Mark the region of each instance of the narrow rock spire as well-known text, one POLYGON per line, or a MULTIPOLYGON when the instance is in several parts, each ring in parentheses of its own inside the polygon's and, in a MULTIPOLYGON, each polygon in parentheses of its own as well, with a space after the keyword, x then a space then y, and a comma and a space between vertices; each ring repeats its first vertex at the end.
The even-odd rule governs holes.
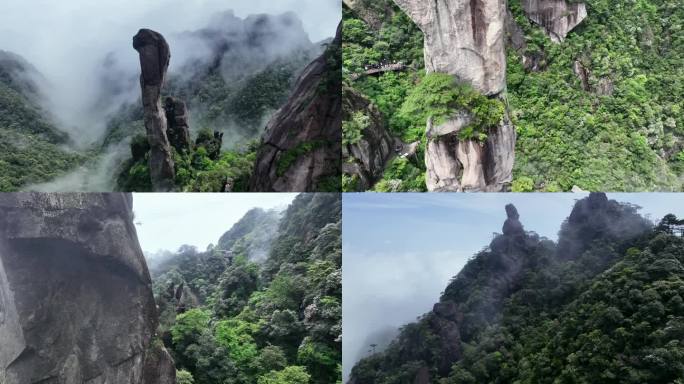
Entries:
POLYGON ((519 216, 518 212, 516 208, 513 204, 508 204, 505 208, 507 214, 507 218, 504 223, 502 231, 504 235, 509 236, 521 235, 524 234, 524 229, 522 225, 519 220, 519 216))
POLYGON ((161 89, 164 83, 170 59, 170 49, 163 36, 157 32, 147 29, 141 29, 133 39, 133 46, 139 53, 142 73, 140 79, 144 112, 144 119, 150 150, 149 165, 152 184, 155 191, 165 192, 173 190, 175 174, 170 144, 167 135, 167 121, 161 101, 161 89))

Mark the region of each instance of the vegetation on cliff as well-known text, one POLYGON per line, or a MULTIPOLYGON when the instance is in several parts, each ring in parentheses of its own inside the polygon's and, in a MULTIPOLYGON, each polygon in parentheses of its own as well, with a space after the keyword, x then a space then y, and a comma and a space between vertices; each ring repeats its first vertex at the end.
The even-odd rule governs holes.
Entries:
POLYGON ((277 383, 324 384, 339 382, 341 378, 341 243, 340 235, 341 199, 339 194, 301 194, 283 214, 253 210, 221 237, 217 245, 203 252, 186 247, 157 267, 152 268, 156 296, 161 313, 161 332, 163 340, 175 358, 180 378, 198 384, 226 383, 273 384, 277 383))
MULTIPOLYGON (((513 191, 567 191, 576 186, 586 190, 651 191, 682 189, 681 177, 684 172, 684 123, 682 112, 684 45, 681 30, 684 23, 684 12, 675 0, 640 0, 626 6, 606 0, 586 0, 588 16, 562 43, 556 44, 524 14, 520 0, 511 0, 507 4, 513 19, 522 31, 523 49, 508 43, 507 90, 509 108, 518 136, 513 186, 513 191)), ((383 114, 389 130, 403 140, 420 140, 426 122, 405 125, 401 112, 407 99, 423 82, 422 34, 406 15, 389 0, 375 2, 359 1, 356 6, 364 11, 357 13, 344 6, 344 45, 343 55, 346 83, 369 97, 383 114), (396 61, 406 64, 407 70, 399 72, 392 71, 369 76, 358 76, 369 66, 396 61)), ((414 190, 414 176, 425 168, 420 160, 400 165, 404 172, 397 172, 396 160, 388 166, 384 184, 393 179, 406 184, 396 190, 414 190)), ((426 110, 427 114, 442 115, 443 110, 426 110)))
POLYGON ((681 236, 682 221, 671 215, 666 216, 657 227, 637 214, 634 206, 606 200, 603 194, 595 194, 577 203, 570 216, 563 225, 556 243, 529 232, 517 235, 505 234, 496 236, 490 245, 475 256, 451 282, 432 312, 425 315, 416 323, 407 325, 387 350, 362 360, 353 368, 351 383, 412 383, 416 377, 430 377, 431 381, 445 384, 486 383, 547 383, 570 382, 615 383, 672 383, 684 377, 682 330, 684 282, 684 240, 681 236))

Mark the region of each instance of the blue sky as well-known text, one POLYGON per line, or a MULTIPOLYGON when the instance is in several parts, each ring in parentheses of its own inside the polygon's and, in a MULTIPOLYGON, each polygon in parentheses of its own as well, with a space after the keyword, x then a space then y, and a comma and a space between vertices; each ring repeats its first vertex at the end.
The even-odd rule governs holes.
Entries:
MULTIPOLYGON (((506 217, 504 206, 510 202, 516 206, 525 229, 555 240, 563 220, 568 216, 576 200, 583 198, 587 194, 495 194, 487 193, 465 194, 424 194, 344 194, 343 199, 343 364, 346 376, 355 361, 367 354, 367 346, 372 342, 381 344, 393 330, 430 310, 451 277, 457 274, 467 260, 491 241, 494 231, 499 233, 506 217)), ((609 198, 642 206, 641 213, 655 220, 670 212, 684 218, 684 194, 608 194, 609 198)))

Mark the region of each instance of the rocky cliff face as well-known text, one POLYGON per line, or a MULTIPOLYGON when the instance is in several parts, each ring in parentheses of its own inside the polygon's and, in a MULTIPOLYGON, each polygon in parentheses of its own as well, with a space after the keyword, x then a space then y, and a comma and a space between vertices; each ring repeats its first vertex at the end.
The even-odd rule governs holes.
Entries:
POLYGON ((367 128, 363 130, 361 139, 357 142, 343 145, 343 173, 355 178, 356 182, 355 186, 357 191, 365 191, 372 187, 375 182, 381 178, 386 164, 394 154, 395 146, 398 144, 385 128, 385 124, 379 110, 368 99, 352 88, 343 87, 343 120, 351 120, 355 112, 361 112, 370 119, 367 128))
MULTIPOLYGON (((424 33, 426 71, 452 74, 460 81, 466 82, 483 94, 505 100, 506 74, 506 61, 505 54, 507 10, 505 0, 437 0, 429 4, 416 0, 394 0, 396 4, 406 12, 424 33)), ((437 127, 428 122, 428 142, 426 150, 427 186, 430 191, 503 191, 511 181, 516 137, 514 128, 506 114, 498 126, 488 128, 488 139, 483 143, 473 140, 459 141, 454 134, 469 124, 468 111, 461 111, 452 119, 437 127)))
POLYGON ((563 41, 569 32, 582 22, 587 15, 586 4, 581 2, 569 2, 566 0, 522 0, 522 6, 528 18, 543 28, 552 41, 559 43, 563 41))
POLYGON ((170 144, 167 135, 167 122, 166 115, 161 102, 161 89, 164 83, 170 60, 170 52, 169 45, 161 34, 147 29, 141 29, 133 39, 133 46, 139 53, 142 72, 140 79, 144 112, 144 118, 148 141, 150 145, 150 154, 149 161, 151 181, 155 191, 166 192, 174 189, 174 183, 175 173, 170 144))
POLYGON ((451 74, 468 83, 482 93, 488 95, 497 95, 505 89, 505 73, 506 67, 504 25, 506 10, 506 0, 438 0, 428 3, 418 0, 394 0, 413 20, 423 32, 425 37, 425 61, 427 71, 451 74))
POLYGON ((489 191, 494 192, 506 190, 512 179, 512 172, 515 156, 516 132, 506 112, 503 119, 498 125, 487 130, 487 138, 484 143, 474 139, 466 140, 458 140, 457 133, 471 122, 468 114, 460 113, 450 120, 439 126, 435 127, 430 119, 427 125, 427 136, 428 140, 425 157, 426 167, 426 182, 428 190, 442 192, 481 191, 489 191))
POLYGON ((171 384, 175 382, 175 368, 171 358, 162 346, 154 341, 157 319, 150 278, 132 221, 131 196, 122 194, 33 194, 7 194, 0 196, 0 318, 0 381, 7 384, 48 383, 171 384))
POLYGON ((335 38, 325 53, 307 66, 298 80, 288 101, 273 117, 267 125, 257 157, 254 174, 250 182, 250 191, 300 191, 305 192, 340 189, 342 120, 341 101, 341 23, 335 38))

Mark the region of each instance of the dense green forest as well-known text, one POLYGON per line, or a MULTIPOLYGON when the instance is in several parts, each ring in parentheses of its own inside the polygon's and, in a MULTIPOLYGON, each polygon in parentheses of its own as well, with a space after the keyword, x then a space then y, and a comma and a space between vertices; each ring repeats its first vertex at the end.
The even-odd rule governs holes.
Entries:
POLYGON ((30 79, 36 71, 20 57, 0 50, 0 191, 10 192, 28 184, 48 181, 70 170, 84 162, 87 155, 79 154, 67 149, 68 137, 49 120, 44 109, 39 104, 38 86, 30 79))
MULTIPOLYGON (((680 2, 672 0, 636 0, 618 3, 607 0, 586 0, 588 16, 561 44, 555 44, 524 15, 520 0, 511 0, 507 2, 512 17, 524 33, 525 48, 517 51, 509 41, 507 64, 508 105, 518 136, 512 190, 517 191, 569 191, 574 185, 586 190, 622 190, 626 191, 681 190, 684 170, 684 98, 684 11, 680 2), (586 83, 572 70, 577 64, 586 76, 586 83), (538 65, 523 65, 523 56, 538 65)), ((421 140, 425 145, 423 115, 407 113, 416 109, 415 100, 422 100, 431 108, 423 111, 438 116, 457 110, 460 104, 449 102, 449 95, 465 91, 459 84, 437 89, 422 84, 432 76, 424 77, 422 33, 390 0, 359 2, 364 11, 361 16, 345 6, 343 55, 346 83, 371 99, 384 116, 389 132, 407 142, 421 140), (356 78, 365 65, 398 61, 408 64, 408 70, 356 78)), ((382 191, 391 183, 395 190, 420 190, 426 188, 414 182, 425 173, 421 152, 414 160, 399 158, 391 160, 375 189, 382 191)), ((345 122, 345 129, 359 128, 352 122, 345 122)))
POLYGON ((212 384, 218 383, 253 384, 329 384, 341 381, 341 196, 337 194, 300 194, 284 213, 255 209, 249 212, 206 251, 199 251, 191 247, 183 247, 174 255, 151 267, 155 294, 161 316, 160 336, 162 340, 175 359, 179 383, 212 384))
POLYGON ((656 226, 637 214, 637 207, 608 200, 604 194, 594 194, 577 202, 561 229, 556 243, 530 232, 506 233, 495 236, 490 245, 477 254, 447 286, 434 310, 401 330, 400 336, 385 351, 362 360, 353 368, 351 382, 368 384, 417 383, 465 384, 475 383, 681 383, 684 376, 684 242, 682 235, 684 222, 669 214, 656 226))

